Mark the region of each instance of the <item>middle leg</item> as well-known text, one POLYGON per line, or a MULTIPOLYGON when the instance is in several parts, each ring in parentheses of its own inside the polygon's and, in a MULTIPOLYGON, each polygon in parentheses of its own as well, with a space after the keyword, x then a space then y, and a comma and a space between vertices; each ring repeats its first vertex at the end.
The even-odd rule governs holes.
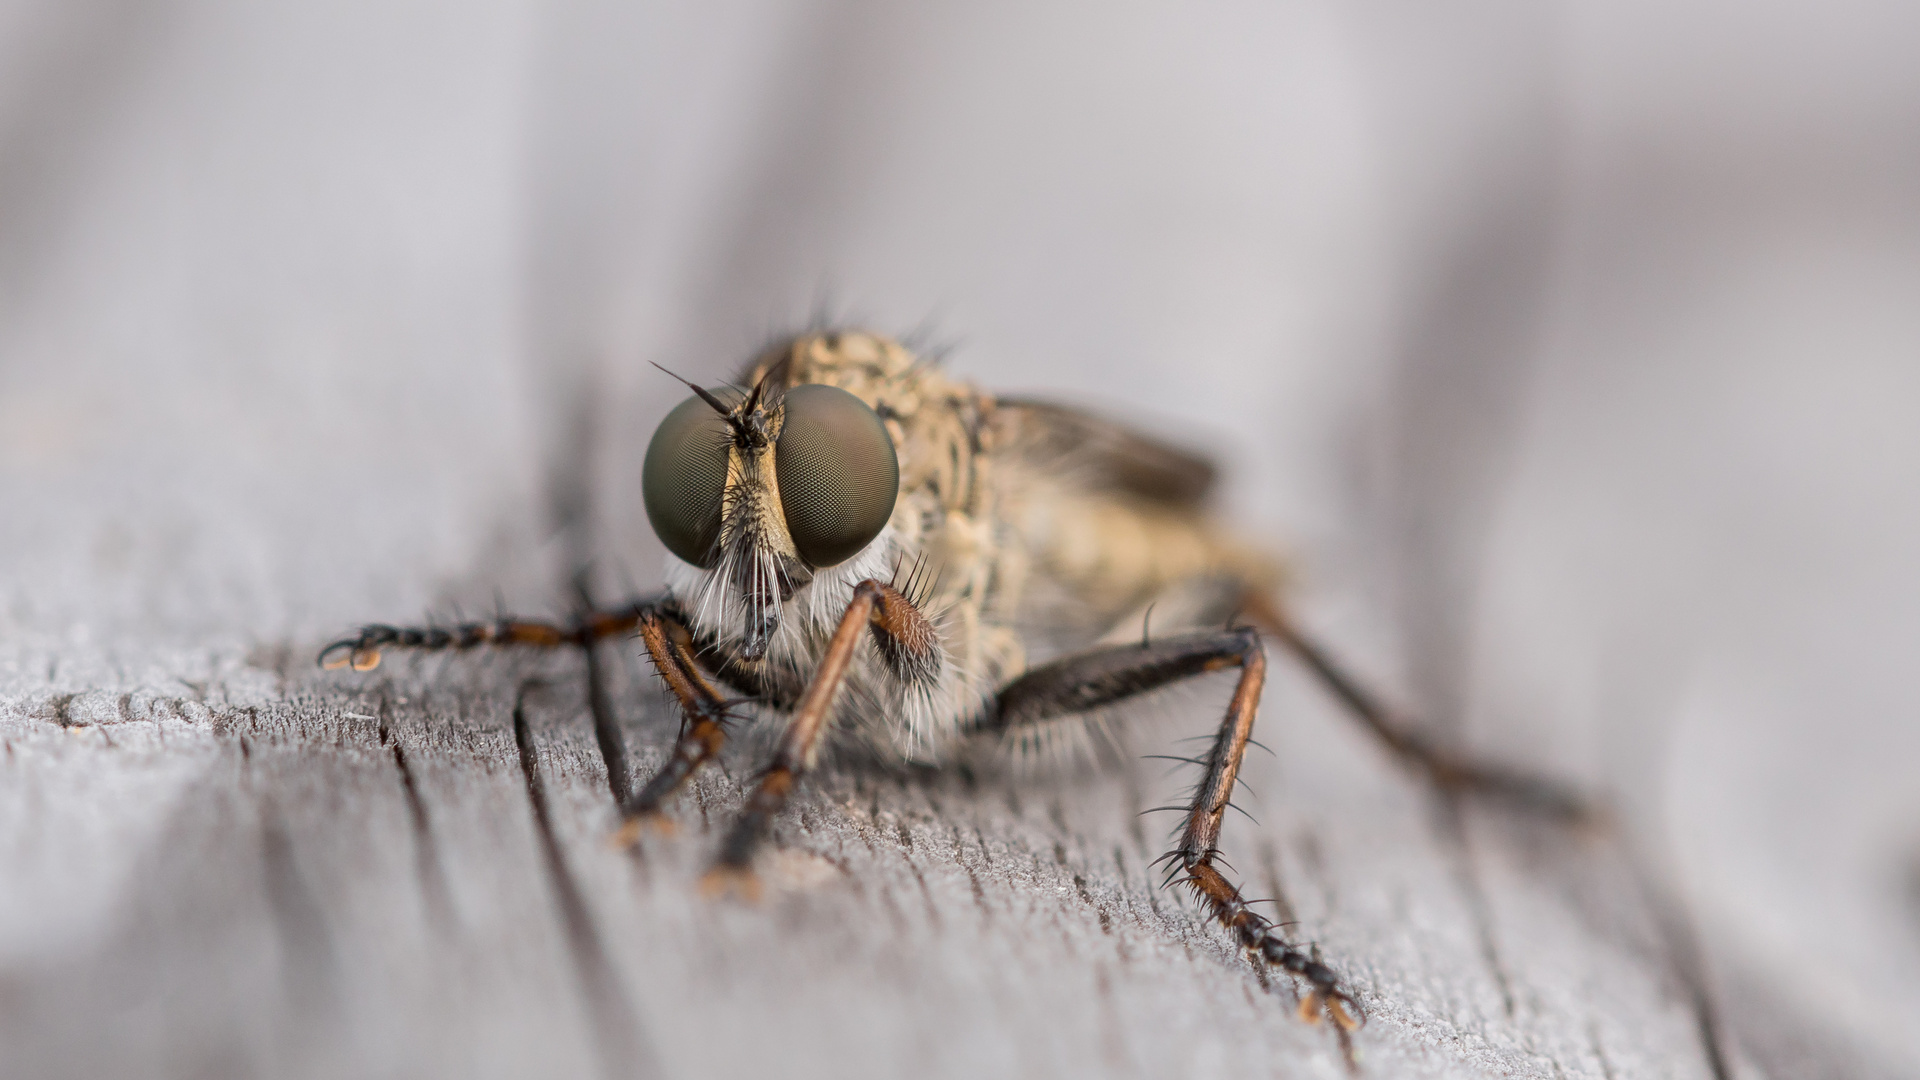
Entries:
POLYGON ((1301 1016, 1316 1021, 1324 1010, 1345 1033, 1359 1027, 1364 1015, 1334 972, 1309 953, 1286 941, 1276 926, 1250 908, 1237 887, 1216 866, 1221 827, 1250 738, 1264 682, 1266 663, 1260 634, 1249 626, 1235 629, 1172 636, 1142 644, 1106 647, 1063 659, 1032 670, 1003 689, 986 729, 1004 732, 1107 705, 1206 672, 1239 668, 1239 681, 1205 764, 1205 774, 1194 796, 1177 845, 1164 859, 1174 863, 1173 874, 1198 895, 1214 917, 1233 934, 1240 945, 1265 961, 1305 980, 1312 988, 1301 1004, 1301 1016))

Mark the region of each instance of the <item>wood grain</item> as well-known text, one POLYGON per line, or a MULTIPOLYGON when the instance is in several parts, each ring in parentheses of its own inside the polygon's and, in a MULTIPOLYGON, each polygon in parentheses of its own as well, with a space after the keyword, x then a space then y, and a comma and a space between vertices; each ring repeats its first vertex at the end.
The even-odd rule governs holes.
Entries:
POLYGON ((1774 56, 1700 4, 1647 33, 1646 13, 1251 6, 1233 16, 1038 5, 1016 26, 994 6, 746 3, 698 20, 655 4, 195 5, 149 0, 132 20, 114 5, 26 4, 0 35, 0 787, 0 1078, 304 1076, 1345 1076, 1333 1034, 1295 1019, 1293 986, 1256 970, 1147 866, 1169 844, 1162 806, 1189 781, 1141 758, 1213 729, 1229 678, 1117 715, 1127 745, 1105 768, 823 773, 776 826, 763 905, 705 902, 694 887, 766 746, 744 738, 675 805, 678 834, 615 852, 612 791, 656 769, 674 724, 630 641, 602 647, 617 742, 595 734, 581 657, 480 653, 323 675, 314 652, 358 620, 565 607, 589 561, 604 600, 657 557, 634 481, 652 426, 670 405, 646 358, 707 378, 831 284, 885 329, 941 311, 967 378, 1157 416, 1225 455, 1228 513, 1290 523, 1309 622, 1395 698, 1467 745, 1576 777, 1620 799, 1621 830, 1582 836, 1439 799, 1391 764, 1293 665, 1274 655, 1242 817, 1226 823, 1225 857, 1353 985, 1372 1018, 1356 1041, 1368 1077, 1903 1077, 1920 1068, 1910 665, 1918 628, 1913 163, 1898 4, 1813 50, 1789 11, 1774 56))
MULTIPOLYGON (((207 681, 154 680, 57 693, 10 686, 4 723, 5 878, 38 884, 44 903, 88 906, 70 934, 6 965, 8 1075, 495 1075, 1174 1076, 1343 1074, 1334 1035, 1296 1020, 1291 981, 1258 971, 1146 867, 1166 846, 1165 827, 1138 815, 1182 782, 1133 756, 1209 726, 1226 684, 1131 709, 1127 752, 1109 768, 1001 768, 989 757, 951 776, 829 772, 780 823, 764 867, 772 894, 758 906, 702 900, 694 884, 762 749, 734 748, 677 805, 678 832, 626 854, 606 843, 618 822, 587 710, 582 657, 481 654, 389 664, 372 676, 310 672, 298 647, 199 656, 207 681), (512 704, 527 684, 523 741, 517 744, 512 704)), ((1372 1018, 1357 1043, 1368 1076, 1714 1076, 1692 995, 1620 842, 1441 803, 1395 769, 1298 674, 1280 674, 1259 733, 1276 754, 1248 760, 1256 816, 1228 826, 1225 852, 1247 881, 1353 982, 1372 1018)), ((673 722, 630 644, 609 651, 610 695, 638 778, 659 763, 673 722)))

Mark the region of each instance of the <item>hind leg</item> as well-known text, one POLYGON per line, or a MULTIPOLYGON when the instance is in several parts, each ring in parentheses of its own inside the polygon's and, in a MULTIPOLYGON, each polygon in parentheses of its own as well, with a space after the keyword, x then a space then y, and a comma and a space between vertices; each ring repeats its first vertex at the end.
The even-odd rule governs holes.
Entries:
POLYGON ((1397 759, 1426 775, 1445 790, 1496 799, 1524 809, 1574 821, 1592 820, 1597 813, 1586 799, 1565 784, 1499 764, 1447 752, 1390 710, 1321 645, 1309 636, 1264 592, 1248 592, 1242 611, 1294 654, 1347 709, 1397 759))
POLYGON ((1205 774, 1190 804, 1177 846, 1163 858, 1172 864, 1169 876, 1190 887, 1244 949, 1307 982, 1312 989, 1302 1001, 1302 1016, 1316 1021, 1324 1011, 1344 1034, 1360 1026, 1364 1015, 1337 975, 1312 955, 1285 940, 1275 925, 1249 908, 1238 887, 1220 870, 1217 846, 1224 817, 1253 728, 1266 671, 1265 655, 1259 631, 1243 628, 1178 635, 1132 645, 1102 647, 1033 669, 1002 690, 984 730, 1014 733, 1025 726, 1115 703, 1178 681, 1214 671, 1239 669, 1238 683, 1205 763, 1205 774))

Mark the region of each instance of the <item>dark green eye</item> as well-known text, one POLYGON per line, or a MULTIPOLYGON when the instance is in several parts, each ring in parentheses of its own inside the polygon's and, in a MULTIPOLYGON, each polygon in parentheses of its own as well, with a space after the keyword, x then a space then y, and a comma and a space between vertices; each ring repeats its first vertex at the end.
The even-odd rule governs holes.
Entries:
POLYGON ((775 445, 775 471, 788 529, 801 556, 815 568, 841 563, 863 549, 886 525, 898 495, 899 469, 893 445, 879 416, 860 399, 840 388, 806 383, 786 392, 784 422, 775 445))
POLYGON ((643 499, 649 521, 668 550, 685 561, 704 568, 712 567, 721 523, 722 498, 727 477, 731 440, 727 421, 697 395, 676 406, 661 423, 651 441, 643 464, 643 499))

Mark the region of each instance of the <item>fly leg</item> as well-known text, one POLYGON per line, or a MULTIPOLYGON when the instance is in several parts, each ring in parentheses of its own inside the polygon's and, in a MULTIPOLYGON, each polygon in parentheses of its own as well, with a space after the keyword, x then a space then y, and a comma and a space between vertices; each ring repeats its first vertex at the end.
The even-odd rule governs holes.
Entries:
POLYGON ((1597 817, 1596 810, 1585 798, 1562 783, 1499 764, 1453 755, 1398 717, 1337 662, 1327 650, 1302 631, 1277 604, 1263 594, 1251 594, 1244 609, 1246 615, 1267 630, 1300 659, 1335 697, 1400 761, 1426 774, 1444 790, 1495 798, 1525 809, 1574 822, 1591 822, 1597 817))
POLYGON ((727 704, 702 674, 692 655, 692 633, 677 615, 657 607, 644 614, 639 621, 639 635, 656 670, 681 705, 682 730, 666 763, 624 808, 625 820, 614 842, 630 846, 648 825, 670 829, 670 821, 662 814, 662 806, 700 767, 717 756, 726 742, 727 704))
POLYGON ((670 601, 645 600, 610 609, 598 609, 586 604, 570 625, 507 617, 446 627, 399 627, 381 624, 364 626, 356 635, 331 643, 319 654, 319 663, 328 670, 347 667, 363 672, 377 668, 386 649, 467 650, 483 645, 514 645, 548 649, 577 646, 586 654, 589 705, 615 804, 633 820, 659 803, 691 769, 690 765, 663 785, 658 777, 637 798, 629 792, 625 745, 606 694, 596 644, 641 629, 656 667, 681 701, 686 720, 679 746, 665 773, 673 773, 687 755, 689 736, 696 736, 704 751, 691 760, 694 766, 716 754, 724 736, 718 731, 725 709, 694 666, 686 643, 691 638, 670 601), (678 641, 672 640, 667 627, 677 628, 678 641))
POLYGON ((1306 981, 1312 988, 1302 1001, 1301 1016, 1316 1022, 1323 1012, 1335 1021, 1343 1037, 1362 1023, 1365 1016, 1335 973, 1311 954, 1286 941, 1276 926, 1250 908, 1238 889, 1216 866, 1221 826, 1252 731, 1265 676, 1266 662, 1260 634, 1249 626, 1234 629, 1171 636, 1146 643, 1096 649, 1034 669, 1002 689, 985 729, 1003 731, 1089 710, 1207 672, 1239 668, 1239 681, 1211 750, 1175 849, 1163 858, 1174 864, 1172 874, 1191 889, 1246 951, 1306 981))
POLYGON ((758 777, 741 815, 724 841, 718 861, 702 882, 709 894, 735 891, 750 899, 758 894, 758 883, 751 870, 751 858, 766 834, 774 816, 784 807, 798 781, 813 768, 833 705, 864 629, 872 636, 881 659, 896 677, 911 683, 937 678, 941 663, 940 645, 932 624, 907 595, 891 585, 869 579, 859 583, 813 677, 790 718, 771 763, 758 777))
POLYGON ((452 649, 465 650, 484 645, 516 645, 552 649, 572 645, 586 646, 604 638, 632 632, 646 612, 658 604, 640 600, 623 607, 583 612, 571 625, 503 616, 494 620, 461 623, 450 627, 403 627, 381 624, 364 625, 355 635, 328 644, 318 655, 319 666, 328 669, 351 668, 365 673, 378 667, 387 648, 401 648, 434 651, 452 649))

